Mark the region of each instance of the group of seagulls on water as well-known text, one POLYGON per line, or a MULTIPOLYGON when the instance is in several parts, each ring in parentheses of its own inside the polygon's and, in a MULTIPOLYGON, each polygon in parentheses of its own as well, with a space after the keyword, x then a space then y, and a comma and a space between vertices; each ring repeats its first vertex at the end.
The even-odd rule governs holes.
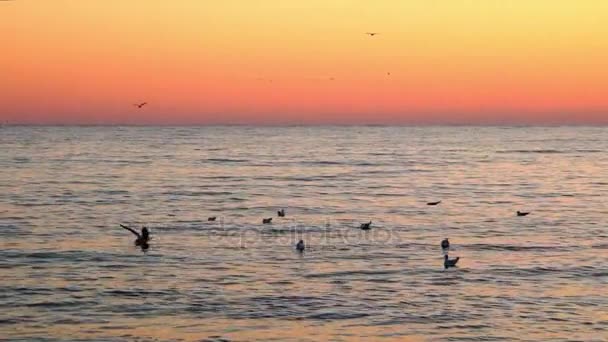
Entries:
MULTIPOLYGON (((121 227, 128 230, 136 236, 135 245, 141 247, 143 251, 150 247, 148 243, 151 239, 148 228, 143 227, 140 233, 127 226, 120 224, 121 227)), ((450 247, 450 243, 448 238, 445 238, 441 241, 440 246, 444 255, 444 269, 455 267, 460 259, 460 257, 450 259, 448 254, 450 247)), ((302 254, 306 248, 304 240, 301 238, 295 246, 295 249, 302 254)), ((371 221, 360 224, 360 229, 368 231, 372 228, 372 221, 371 221)), ((262 218, 262 224, 271 224, 273 217, 262 218)), ((286 217, 285 209, 281 209, 277 211, 277 217, 286 217)), ((529 215, 531 212, 523 212, 518 210, 515 215, 519 217, 529 215)), ((427 205, 432 206, 440 205, 441 200, 433 202, 427 202, 427 205)), ((215 216, 209 216, 207 221, 212 222, 216 221, 217 217, 215 216)))

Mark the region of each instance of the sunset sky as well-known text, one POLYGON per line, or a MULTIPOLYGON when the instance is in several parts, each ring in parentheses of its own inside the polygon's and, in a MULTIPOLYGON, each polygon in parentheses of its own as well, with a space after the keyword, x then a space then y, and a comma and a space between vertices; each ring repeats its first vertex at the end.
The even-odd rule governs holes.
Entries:
POLYGON ((608 124, 608 0, 595 0, 273 0, 17 0, 0 2, 0 120, 15 123, 55 124, 320 124, 324 123, 367 124, 562 124, 608 124), (139 110, 131 104, 145 101, 150 103, 139 110), (365 32, 380 32, 372 38, 365 32))

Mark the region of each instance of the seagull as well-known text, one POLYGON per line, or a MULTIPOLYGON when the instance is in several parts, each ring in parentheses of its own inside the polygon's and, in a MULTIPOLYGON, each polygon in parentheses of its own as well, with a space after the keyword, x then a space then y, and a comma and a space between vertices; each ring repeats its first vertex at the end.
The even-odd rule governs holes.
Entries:
POLYGON ((216 220, 216 216, 211 216, 213 217, 208 217, 208 221, 215 221, 216 220))
POLYGON ((271 224, 272 218, 263 218, 263 224, 271 224))
POLYGON ((370 230, 371 228, 372 221, 368 222, 370 223, 363 223, 360 225, 360 229, 365 230, 370 230))
POLYGON ((133 105, 137 107, 140 109, 144 106, 147 105, 147 102, 141 102, 143 103, 135 104, 133 105))
POLYGON ((517 211, 517 216, 526 216, 530 214, 530 212, 525 212, 517 211))
POLYGON ((372 37, 376 35, 380 33, 376 32, 366 32, 365 34, 370 35, 368 36, 372 37))
POLYGON ((147 227, 143 227, 141 230, 141 234, 135 230, 127 226, 120 224, 120 227, 130 231, 132 233, 137 237, 134 243, 137 246, 141 246, 142 249, 146 249, 150 248, 148 243, 151 239, 149 231, 147 227))
POLYGON ((427 205, 431 206, 435 206, 441 203, 441 199, 440 201, 432 202, 428 202, 427 205))
POLYGON ((459 257, 457 257, 454 259, 449 259, 447 253, 444 257, 444 268, 447 269, 450 267, 455 267, 458 261, 459 261, 459 257))
POLYGON ((277 212, 278 217, 285 217, 285 211, 286 210, 282 209, 278 211, 277 212))
POLYGON ((450 245, 448 238, 444 238, 446 239, 442 240, 441 244, 441 248, 444 250, 448 249, 450 245))
POLYGON ((296 245, 296 250, 300 252, 304 252, 305 248, 305 245, 303 240, 299 240, 299 241, 296 245))

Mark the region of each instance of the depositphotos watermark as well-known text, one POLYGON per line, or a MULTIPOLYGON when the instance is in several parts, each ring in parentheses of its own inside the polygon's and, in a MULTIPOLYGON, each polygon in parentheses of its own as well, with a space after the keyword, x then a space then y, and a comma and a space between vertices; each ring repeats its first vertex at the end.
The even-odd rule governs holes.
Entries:
POLYGON ((227 243, 245 248, 253 246, 272 245, 290 245, 296 243, 300 240, 304 240, 307 245, 322 246, 329 246, 359 244, 377 244, 392 245, 402 243, 403 239, 399 232, 403 232, 404 227, 384 226, 382 222, 359 222, 352 220, 335 220, 327 219, 315 222, 304 222, 294 218, 273 219, 270 223, 261 223, 225 222, 223 218, 218 218, 217 222, 207 228, 205 234, 214 237, 210 242, 220 245, 227 243))

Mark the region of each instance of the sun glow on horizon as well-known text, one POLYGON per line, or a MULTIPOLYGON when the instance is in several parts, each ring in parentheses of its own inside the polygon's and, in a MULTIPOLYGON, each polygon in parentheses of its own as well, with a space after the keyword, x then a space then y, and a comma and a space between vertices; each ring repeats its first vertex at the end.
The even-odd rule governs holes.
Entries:
POLYGON ((4 48, 0 58, 0 120, 24 123, 138 123, 149 124, 288 123, 302 124, 335 123, 608 123, 608 67, 608 1, 533 0, 520 2, 460 0, 455 1, 339 0, 284 1, 280 0, 246 1, 242 0, 210 1, 186 0, 178 2, 155 0, 103 1, 102 0, 0 1, 0 41, 4 48), (131 104, 145 101, 150 105, 139 109, 131 104), (371 37, 365 32, 379 32, 371 37))

